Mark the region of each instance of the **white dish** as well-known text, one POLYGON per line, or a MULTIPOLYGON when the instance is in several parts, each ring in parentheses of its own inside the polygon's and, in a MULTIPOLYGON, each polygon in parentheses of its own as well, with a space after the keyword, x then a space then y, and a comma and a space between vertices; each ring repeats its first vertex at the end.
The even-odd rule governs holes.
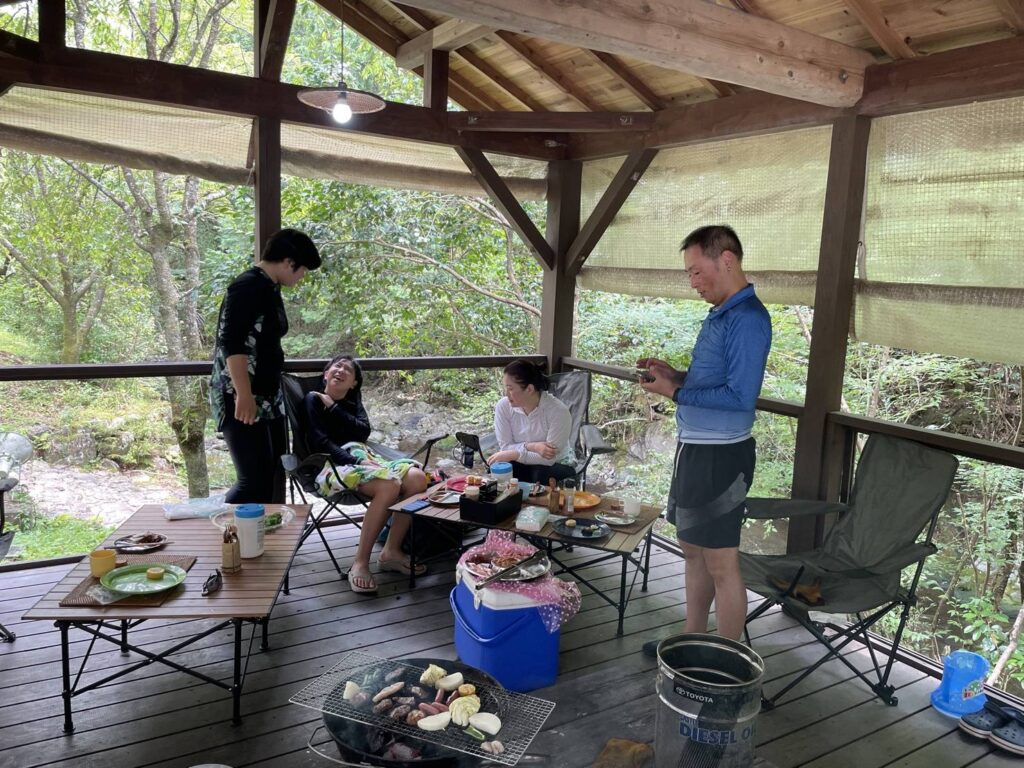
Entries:
MULTIPOLYGON (((213 524, 223 531, 229 525, 235 525, 234 510, 225 510, 214 515, 210 519, 213 524)), ((286 507, 281 511, 281 522, 276 525, 265 525, 265 531, 270 532, 290 523, 294 518, 294 513, 291 509, 286 507)))
POLYGON ((638 518, 625 515, 626 514, 618 514, 611 512, 602 512, 595 514, 595 519, 612 526, 629 526, 635 524, 638 518))

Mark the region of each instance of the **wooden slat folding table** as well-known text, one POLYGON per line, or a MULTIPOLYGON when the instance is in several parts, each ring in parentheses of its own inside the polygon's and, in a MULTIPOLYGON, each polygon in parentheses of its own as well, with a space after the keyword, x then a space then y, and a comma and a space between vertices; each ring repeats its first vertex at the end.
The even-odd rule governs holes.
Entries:
MULTIPOLYGON (((515 532, 540 548, 545 549, 557 570, 553 568, 555 574, 567 573, 584 584, 596 595, 617 609, 618 615, 617 635, 623 634, 624 614, 638 576, 642 574, 641 591, 646 591, 653 527, 661 512, 660 508, 650 505, 642 505, 637 521, 629 526, 613 528, 610 536, 595 540, 565 537, 557 533, 549 521, 539 532, 533 533, 515 529, 516 515, 493 525, 467 521, 460 518, 459 506, 439 506, 434 504, 409 514, 404 508, 413 500, 427 497, 427 492, 404 500, 392 507, 391 511, 463 526, 474 526, 515 532), (581 571, 615 558, 621 558, 621 567, 618 600, 581 575, 581 571), (578 562, 559 557, 560 553, 575 547, 596 550, 600 553, 578 562), (628 577, 630 564, 635 566, 631 583, 628 577)), ((611 512, 611 497, 604 497, 597 506, 584 510, 577 510, 574 516, 581 523, 591 523, 598 512, 611 512)), ((415 558, 413 553, 413 572, 410 576, 410 585, 414 584, 415 558)), ((409 548, 415 554, 415 540, 409 548)))
MULTIPOLYGON (((71 698, 97 688, 156 661, 231 692, 233 700, 233 721, 240 722, 240 700, 244 679, 242 656, 242 625, 247 622, 254 624, 245 659, 247 665, 257 625, 262 628, 262 650, 267 647, 269 618, 293 558, 311 507, 307 505, 289 505, 295 519, 265 537, 265 551, 260 557, 242 560, 242 571, 224 575, 221 589, 205 597, 201 594, 205 579, 222 565, 222 533, 206 517, 168 521, 161 505, 142 506, 103 543, 104 548, 124 536, 152 531, 166 535, 170 541, 155 554, 190 555, 197 557, 185 580, 160 606, 132 606, 116 602, 109 605, 61 607, 60 603, 90 574, 86 557, 26 613, 23 619, 54 620, 61 637, 64 716, 64 732, 73 732, 71 698), (230 625, 234 628, 232 682, 228 684, 171 660, 169 656, 230 625), (129 643, 129 630, 149 619, 212 620, 219 622, 159 653, 129 643), (136 653, 144 659, 85 686, 77 686, 96 640, 104 640, 120 647, 122 653, 136 653), (91 636, 91 641, 73 682, 70 667, 69 630, 75 627, 91 636)), ((267 514, 283 511, 283 505, 266 505, 267 514)))

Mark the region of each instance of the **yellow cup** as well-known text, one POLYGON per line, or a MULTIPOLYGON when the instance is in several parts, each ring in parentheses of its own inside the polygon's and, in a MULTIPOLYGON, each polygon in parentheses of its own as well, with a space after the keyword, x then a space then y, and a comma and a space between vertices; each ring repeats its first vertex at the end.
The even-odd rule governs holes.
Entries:
POLYGON ((116 554, 114 550, 97 550, 90 553, 89 557, 90 571, 93 577, 99 578, 115 568, 115 558, 116 554))

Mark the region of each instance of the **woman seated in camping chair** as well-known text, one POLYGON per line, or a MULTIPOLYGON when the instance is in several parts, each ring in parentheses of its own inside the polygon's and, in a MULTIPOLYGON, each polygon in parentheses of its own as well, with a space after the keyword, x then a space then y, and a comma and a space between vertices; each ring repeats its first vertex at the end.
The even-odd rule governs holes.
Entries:
POLYGON ((500 449, 487 460, 490 465, 500 462, 512 462, 514 476, 520 480, 545 483, 552 477, 559 481, 576 476, 569 439, 571 430, 571 415, 568 407, 548 392, 548 380, 539 367, 528 360, 516 360, 506 366, 503 372, 504 397, 497 403, 495 410, 495 434, 500 449))
MULTIPOLYGON (((391 515, 388 509, 400 499, 424 491, 428 481, 418 462, 411 459, 387 460, 376 454, 365 443, 372 430, 361 398, 362 374, 360 366, 351 356, 341 355, 333 358, 324 370, 323 391, 306 394, 305 406, 308 419, 310 449, 329 455, 334 466, 328 464, 316 479, 321 492, 327 497, 344 489, 355 490, 370 499, 365 515, 353 564, 347 574, 352 591, 363 593, 376 592, 377 585, 370 571, 370 561, 373 545, 391 515)), ((401 547, 412 520, 410 515, 396 515, 377 561, 379 569, 409 574, 409 557, 403 553, 401 547)), ((426 571, 418 564, 417 576, 426 571)))

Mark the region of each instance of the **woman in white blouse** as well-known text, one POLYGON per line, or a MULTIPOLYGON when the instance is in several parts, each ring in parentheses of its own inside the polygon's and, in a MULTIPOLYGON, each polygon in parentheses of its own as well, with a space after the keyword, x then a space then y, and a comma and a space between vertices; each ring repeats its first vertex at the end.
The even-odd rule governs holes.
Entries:
POLYGON ((559 480, 574 476, 572 448, 569 444, 571 417, 568 407, 548 392, 548 380, 539 367, 529 361, 516 360, 505 367, 503 378, 505 396, 497 404, 495 410, 495 431, 500 449, 488 459, 488 464, 505 461, 512 463, 514 476, 521 480, 546 483, 551 476, 559 480))

